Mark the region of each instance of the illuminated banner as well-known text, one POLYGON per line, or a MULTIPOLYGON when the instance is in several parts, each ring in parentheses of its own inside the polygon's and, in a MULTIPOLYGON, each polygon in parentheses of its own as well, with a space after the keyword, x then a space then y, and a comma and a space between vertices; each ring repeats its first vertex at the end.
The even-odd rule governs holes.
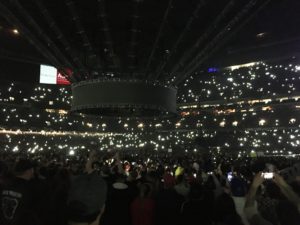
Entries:
POLYGON ((70 83, 59 71, 57 74, 56 80, 57 84, 62 85, 70 85, 70 83))
POLYGON ((51 84, 66 85, 70 85, 70 82, 54 67, 46 65, 41 65, 40 68, 40 83, 45 84, 51 84))

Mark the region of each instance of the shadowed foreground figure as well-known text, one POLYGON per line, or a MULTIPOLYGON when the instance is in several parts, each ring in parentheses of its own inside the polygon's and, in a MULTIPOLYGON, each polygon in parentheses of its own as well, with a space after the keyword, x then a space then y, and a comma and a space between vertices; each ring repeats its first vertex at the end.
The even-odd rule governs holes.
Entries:
POLYGON ((235 207, 234 201, 231 196, 226 193, 222 193, 216 200, 215 207, 215 221, 216 221, 218 225, 243 225, 241 217, 238 214, 235 207))
POLYGON ((102 178, 93 168, 92 165, 95 158, 95 152, 91 152, 88 160, 86 166, 86 173, 78 176, 71 182, 71 186, 68 199, 68 209, 69 225, 82 225, 86 224, 91 225, 98 225, 102 214, 104 210, 107 190, 106 182, 102 178))
POLYGON ((1 224, 6 225, 13 225, 30 224, 34 225, 38 224, 39 220, 37 214, 37 204, 34 190, 35 189, 30 181, 31 181, 34 176, 34 165, 31 161, 24 159, 20 159, 16 164, 14 169, 15 177, 10 181, 2 187, 1 200, 1 216, 0 220, 1 224))

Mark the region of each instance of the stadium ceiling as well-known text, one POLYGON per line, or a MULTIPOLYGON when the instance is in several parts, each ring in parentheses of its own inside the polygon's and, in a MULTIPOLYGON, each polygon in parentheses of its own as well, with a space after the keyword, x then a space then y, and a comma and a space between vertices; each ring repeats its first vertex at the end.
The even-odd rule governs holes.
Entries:
POLYGON ((178 86, 187 78, 200 68, 212 64, 236 64, 241 55, 250 55, 254 58, 259 54, 266 58, 270 56, 267 52, 274 56, 274 49, 278 50, 279 55, 283 55, 281 48, 288 49, 288 54, 297 54, 299 49, 300 2, 295 0, 184 0, 28 0, 2 0, 0 4, 0 58, 32 63, 42 63, 52 65, 62 71, 74 83, 94 79, 111 78, 125 80, 145 80, 171 86, 178 86))

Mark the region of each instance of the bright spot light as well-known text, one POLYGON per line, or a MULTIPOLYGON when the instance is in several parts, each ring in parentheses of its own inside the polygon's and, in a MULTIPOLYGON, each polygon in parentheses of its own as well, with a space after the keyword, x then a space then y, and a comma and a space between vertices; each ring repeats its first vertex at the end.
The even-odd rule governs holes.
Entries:
POLYGON ((221 127, 225 127, 226 123, 227 122, 223 121, 221 122, 220 122, 219 126, 221 127))
POLYGON ((238 121, 234 121, 232 124, 232 126, 236 126, 235 127, 238 125, 238 121))
POLYGON ((12 32, 16 35, 20 34, 18 33, 20 32, 16 29, 13 29, 12 32))
POLYGON ((261 119, 259 122, 259 126, 264 126, 266 122, 266 120, 265 119, 261 119))

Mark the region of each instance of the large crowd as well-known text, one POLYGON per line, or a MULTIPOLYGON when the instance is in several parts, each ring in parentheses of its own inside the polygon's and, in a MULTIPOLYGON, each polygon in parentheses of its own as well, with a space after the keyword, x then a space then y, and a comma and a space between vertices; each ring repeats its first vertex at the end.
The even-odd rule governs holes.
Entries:
POLYGON ((286 62, 266 62, 257 62, 246 64, 233 66, 221 69, 214 72, 206 73, 208 72, 200 72, 190 77, 183 82, 178 95, 178 100, 185 103, 194 102, 224 100, 228 101, 237 99, 246 98, 274 97, 282 95, 292 95, 299 92, 298 83, 299 85, 299 75, 300 69, 299 65, 286 62))
POLYGON ((299 176, 300 168, 294 167, 299 159, 273 158, 248 158, 232 159, 221 157, 214 161, 206 154, 191 156, 147 153, 139 154, 134 153, 128 154, 112 150, 105 153, 92 151, 74 159, 69 159, 59 154, 55 156, 40 155, 31 160, 6 154, 1 154, 0 173, 1 203, 1 224, 29 225, 61 225, 65 224, 80 225, 97 224, 117 225, 121 224, 130 225, 196 224, 239 225, 295 225, 300 223, 300 183, 299 176), (293 168, 293 173, 284 172, 286 168, 293 168))
POLYGON ((0 225, 57 225, 63 224, 80 225, 134 225, 197 224, 228 225, 242 224, 247 225, 299 225, 299 203, 300 185, 298 161, 300 140, 299 96, 299 66, 295 65, 260 62, 217 70, 210 73, 201 73, 195 74, 183 82, 178 93, 179 113, 177 117, 169 118, 109 118, 70 114, 68 110, 72 100, 69 86, 31 85, 1 82, 0 87, 0 144, 1 148, 0 161, 1 218, 0 225))
POLYGON ((71 103, 71 92, 69 86, 33 85, 14 82, 0 82, 0 123, 1 145, 4 151, 17 151, 23 149, 33 153, 39 150, 49 150, 77 152, 82 148, 91 150, 96 149, 104 150, 113 146, 126 149, 142 149, 147 148, 159 151, 180 148, 188 152, 194 151, 197 146, 203 146, 207 148, 235 152, 238 156, 249 155, 252 151, 261 152, 266 155, 280 155, 293 156, 299 154, 297 149, 300 144, 298 139, 300 122, 298 100, 299 66, 285 63, 281 64, 260 62, 245 66, 239 66, 227 68, 211 73, 204 72, 195 74, 185 81, 178 90, 178 116, 171 118, 109 118, 70 114, 68 110, 71 103))

